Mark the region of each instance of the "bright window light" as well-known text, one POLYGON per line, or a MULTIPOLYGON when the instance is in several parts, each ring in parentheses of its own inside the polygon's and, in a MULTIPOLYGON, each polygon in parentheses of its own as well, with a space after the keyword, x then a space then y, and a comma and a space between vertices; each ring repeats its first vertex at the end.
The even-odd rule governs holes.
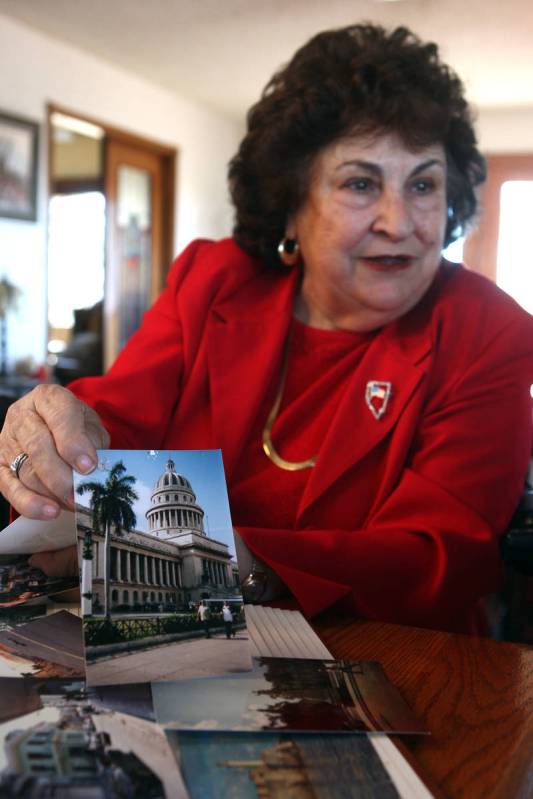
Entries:
POLYGON ((465 237, 463 236, 453 242, 449 244, 447 248, 443 250, 442 255, 449 261, 456 263, 463 263, 464 251, 465 237))
POLYGON ((104 286, 105 206, 105 196, 98 191, 77 194, 52 196, 49 207, 48 296, 49 300, 48 323, 54 328, 69 328, 74 324, 74 309, 90 307, 103 298, 104 286))
POLYGON ((500 219, 497 258, 497 284, 528 311, 533 314, 533 257, 531 249, 531 229, 533 218, 533 181, 509 181, 502 184, 500 196, 500 219))

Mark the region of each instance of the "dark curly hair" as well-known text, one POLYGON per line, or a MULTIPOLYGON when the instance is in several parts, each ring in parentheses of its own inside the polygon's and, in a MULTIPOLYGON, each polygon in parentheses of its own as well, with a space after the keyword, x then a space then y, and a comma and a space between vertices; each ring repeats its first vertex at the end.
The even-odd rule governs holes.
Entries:
POLYGON ((374 24, 360 24, 318 34, 296 52, 289 64, 278 71, 267 84, 258 103, 250 109, 247 119, 247 133, 229 167, 230 190, 236 213, 234 238, 241 247, 267 264, 278 265, 277 246, 284 234, 288 216, 298 209, 306 195, 311 164, 315 155, 333 140, 348 134, 397 133, 409 148, 416 149, 440 142, 444 146, 448 165, 446 245, 460 236, 476 211, 475 187, 484 181, 486 174, 485 161, 477 149, 471 111, 464 97, 463 85, 457 75, 439 60, 438 49, 434 43, 424 43, 404 26, 389 32, 374 24))

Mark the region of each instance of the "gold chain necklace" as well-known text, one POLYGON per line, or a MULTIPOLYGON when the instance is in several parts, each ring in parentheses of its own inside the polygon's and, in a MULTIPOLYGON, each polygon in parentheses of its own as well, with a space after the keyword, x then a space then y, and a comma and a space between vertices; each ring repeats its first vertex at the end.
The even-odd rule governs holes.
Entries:
POLYGON ((267 418, 262 435, 263 449, 268 458, 277 466, 282 469, 289 471, 296 471, 315 466, 317 456, 298 462, 287 461, 278 454, 274 447, 271 437, 271 431, 279 410, 283 393, 288 367, 290 336, 289 336, 286 343, 282 371, 279 388, 271 410, 267 418))

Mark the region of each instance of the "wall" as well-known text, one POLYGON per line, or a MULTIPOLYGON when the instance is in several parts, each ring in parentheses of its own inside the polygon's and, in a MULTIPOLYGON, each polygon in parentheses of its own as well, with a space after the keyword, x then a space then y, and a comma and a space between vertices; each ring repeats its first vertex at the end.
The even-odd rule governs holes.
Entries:
POLYGON ((533 107, 529 106, 522 107, 494 107, 479 108, 476 127, 481 148, 484 153, 533 153, 533 107))
POLYGON ((174 95, 90 55, 64 44, 0 15, 0 110, 17 116, 24 116, 41 123, 38 217, 37 223, 0 219, 0 276, 6 275, 24 291, 18 312, 9 316, 8 325, 10 362, 30 355, 38 364, 44 360, 46 347, 46 189, 47 148, 45 124, 47 101, 179 149, 176 190, 175 250, 180 251, 188 241, 198 236, 219 237, 228 234, 231 228, 231 209, 228 201, 225 176, 227 162, 236 150, 243 128, 233 121, 174 95))
MULTIPOLYGON (((42 363, 46 346, 46 176, 45 105, 48 101, 177 148, 179 152, 176 192, 175 249, 179 250, 195 236, 219 237, 228 233, 231 227, 231 211, 227 198, 225 174, 227 162, 235 150, 242 133, 240 125, 153 85, 113 66, 0 15, 0 109, 5 112, 28 117, 41 123, 38 223, 0 220, 0 277, 5 274, 24 291, 19 311, 9 317, 9 352, 11 361, 28 356, 42 363)), ((498 109, 489 108, 478 111, 478 128, 481 147, 486 152, 521 152, 531 150, 531 132, 533 128, 533 108, 498 109)))

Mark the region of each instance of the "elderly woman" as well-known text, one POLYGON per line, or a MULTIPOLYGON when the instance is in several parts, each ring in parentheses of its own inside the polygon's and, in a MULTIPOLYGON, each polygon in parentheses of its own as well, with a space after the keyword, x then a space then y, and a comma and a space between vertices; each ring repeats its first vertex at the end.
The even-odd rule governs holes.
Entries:
POLYGON ((533 320, 488 280, 442 260, 441 249, 463 231, 477 209, 475 191, 486 175, 459 79, 439 61, 436 45, 424 44, 403 27, 389 33, 373 25, 357 25, 316 35, 270 82, 248 117, 248 131, 229 169, 236 214, 234 237, 220 242, 196 241, 176 260, 165 290, 106 377, 77 381, 69 390, 42 385, 11 408, 2 435, 0 488, 20 513, 36 518, 54 517, 62 506, 73 507, 70 466, 84 473, 95 467, 97 446, 144 448, 222 448, 234 523, 254 560, 248 585, 258 597, 269 597, 268 575, 274 573, 309 616, 337 602, 362 617, 461 631, 478 631, 480 598, 499 587, 498 539, 520 495, 531 445, 530 383, 533 379, 533 320))

